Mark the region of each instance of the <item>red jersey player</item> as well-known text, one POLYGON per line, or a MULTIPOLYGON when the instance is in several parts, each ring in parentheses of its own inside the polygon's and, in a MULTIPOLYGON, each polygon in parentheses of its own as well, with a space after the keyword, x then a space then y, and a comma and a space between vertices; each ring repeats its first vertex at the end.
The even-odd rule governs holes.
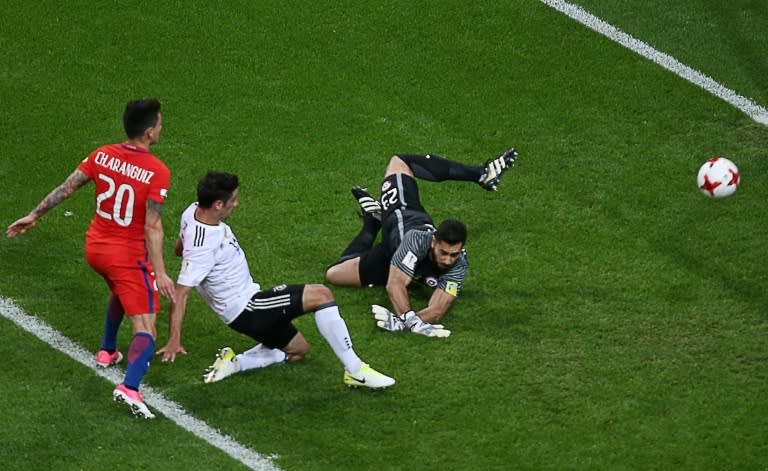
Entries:
POLYGON ((34 210, 8 227, 6 233, 9 238, 24 233, 35 226, 40 217, 91 180, 95 182, 95 215, 86 234, 85 255, 90 266, 104 278, 111 291, 107 309, 104 336, 96 360, 97 366, 106 367, 119 363, 123 356, 117 348, 117 331, 125 314, 132 322, 133 337, 128 354, 128 364, 124 381, 113 392, 114 399, 129 405, 134 415, 149 419, 155 417, 146 406, 138 389, 155 350, 156 314, 160 309, 158 292, 172 300, 175 285, 166 272, 162 253, 163 231, 161 216, 170 181, 170 172, 164 164, 149 152, 149 147, 157 142, 163 125, 159 101, 155 99, 129 101, 122 118, 128 139, 124 143, 103 146, 93 151, 63 183, 48 194, 34 210))

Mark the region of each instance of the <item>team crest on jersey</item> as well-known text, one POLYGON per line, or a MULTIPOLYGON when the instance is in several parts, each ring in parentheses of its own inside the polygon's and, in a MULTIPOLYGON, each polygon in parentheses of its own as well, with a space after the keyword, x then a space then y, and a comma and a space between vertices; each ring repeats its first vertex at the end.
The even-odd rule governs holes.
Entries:
POLYGON ((272 290, 276 292, 283 291, 287 288, 287 285, 285 284, 280 284, 282 285, 275 286, 272 290))
POLYGON ((438 281, 435 277, 429 276, 424 279, 424 281, 428 287, 433 288, 434 288, 438 286, 438 281))
POLYGON ((455 297, 458 293, 458 289, 459 287, 458 283, 453 281, 448 281, 446 285, 445 291, 449 294, 455 297))
POLYGON ((385 192, 387 190, 391 187, 391 182, 387 180, 383 183, 381 188, 381 192, 385 192))
POLYGON ((225 229, 225 243, 228 244, 234 248, 238 254, 240 253, 241 249, 237 240, 234 235, 230 230, 227 226, 225 229))

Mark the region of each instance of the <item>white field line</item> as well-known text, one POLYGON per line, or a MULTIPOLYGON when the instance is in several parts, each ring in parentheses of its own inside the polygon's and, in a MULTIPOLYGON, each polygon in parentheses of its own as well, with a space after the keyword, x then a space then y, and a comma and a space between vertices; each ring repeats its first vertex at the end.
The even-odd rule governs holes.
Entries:
MULTIPOLYGON (((142 386, 142 394, 147 404, 184 429, 222 451, 251 469, 259 471, 280 471, 270 459, 255 452, 240 444, 232 438, 217 431, 204 422, 190 415, 178 404, 165 398, 161 393, 147 386, 142 386)), ((27 313, 11 300, 0 295, 0 314, 36 337, 90 369, 96 374, 116 385, 122 382, 124 372, 117 368, 98 368, 95 364, 95 356, 39 319, 27 313)), ((103 400, 108 401, 110 396, 105 396, 103 400)), ((125 420, 132 420, 129 414, 125 420)))
POLYGON ((660 52, 644 42, 639 40, 598 18, 577 5, 560 0, 540 0, 545 4, 561 12, 591 29, 601 34, 670 71, 705 90, 735 107, 757 122, 768 126, 768 110, 747 98, 720 84, 708 76, 686 65, 681 63, 670 55, 660 52))

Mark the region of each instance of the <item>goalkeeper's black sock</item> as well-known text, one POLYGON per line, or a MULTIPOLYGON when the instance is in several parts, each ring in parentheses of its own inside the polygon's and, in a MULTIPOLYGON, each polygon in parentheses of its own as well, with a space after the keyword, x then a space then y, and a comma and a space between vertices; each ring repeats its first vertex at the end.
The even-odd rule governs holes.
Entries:
POLYGON ((363 213, 363 227, 362 231, 369 233, 375 238, 381 228, 381 220, 380 218, 368 213, 363 213))
POLYGON ((427 154, 428 155, 398 154, 398 157, 406 163, 417 178, 437 182, 447 180, 454 180, 478 182, 483 174, 483 166, 470 166, 441 157, 442 156, 427 154))
POLYGON ((371 249, 378 233, 381 227, 381 222, 370 214, 363 214, 363 228, 343 252, 337 261, 337 264, 345 260, 352 258, 366 251, 371 249))

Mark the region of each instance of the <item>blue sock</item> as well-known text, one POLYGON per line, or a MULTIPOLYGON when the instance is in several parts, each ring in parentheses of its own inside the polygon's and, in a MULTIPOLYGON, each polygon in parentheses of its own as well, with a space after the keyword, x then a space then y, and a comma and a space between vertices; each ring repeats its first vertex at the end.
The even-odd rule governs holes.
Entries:
POLYGON ((122 320, 124 316, 124 310, 118 298, 113 293, 109 298, 106 314, 104 331, 104 335, 102 340, 101 349, 107 350, 113 352, 117 347, 117 334, 122 320))
POLYGON ((149 333, 143 332, 139 332, 133 337, 128 354, 128 364, 125 377, 123 384, 131 389, 138 390, 142 379, 148 370, 150 362, 154 354, 155 346, 154 338, 149 333))

